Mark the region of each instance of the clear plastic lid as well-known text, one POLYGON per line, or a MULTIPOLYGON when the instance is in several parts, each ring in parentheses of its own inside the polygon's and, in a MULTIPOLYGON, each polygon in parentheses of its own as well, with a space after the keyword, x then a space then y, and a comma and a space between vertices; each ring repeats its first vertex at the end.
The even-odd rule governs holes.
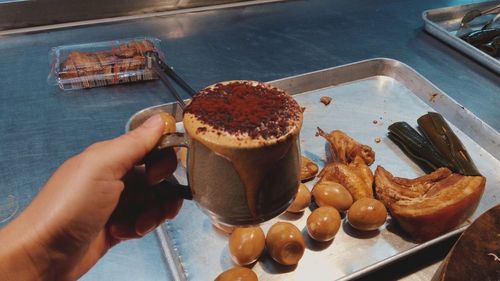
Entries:
POLYGON ((59 86, 62 90, 67 90, 98 87, 123 83, 151 80, 158 78, 153 71, 148 65, 148 61, 145 54, 150 51, 157 52, 162 59, 164 56, 159 50, 158 46, 161 40, 154 38, 134 38, 129 39, 101 42, 73 45, 67 45, 52 48, 50 54, 51 71, 48 78, 49 83, 59 86))

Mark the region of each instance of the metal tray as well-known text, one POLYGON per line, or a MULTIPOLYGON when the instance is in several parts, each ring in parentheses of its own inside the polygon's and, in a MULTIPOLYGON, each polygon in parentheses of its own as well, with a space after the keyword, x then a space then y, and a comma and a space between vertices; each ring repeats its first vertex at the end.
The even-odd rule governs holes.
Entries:
MULTIPOLYGON (((487 178, 487 186, 479 206, 471 220, 500 202, 500 176, 497 172, 500 166, 500 134, 479 119, 408 66, 395 60, 381 58, 368 60, 269 82, 294 94, 297 101, 306 108, 301 136, 301 152, 323 167, 325 158, 325 139, 315 136, 317 125, 325 130, 341 129, 364 144, 369 144, 376 152, 376 162, 371 168, 382 165, 397 176, 413 177, 424 173, 410 160, 386 136, 388 124, 403 120, 415 126, 417 118, 429 111, 438 111, 448 120, 469 151, 478 167, 487 178), (330 105, 326 106, 319 102, 321 96, 329 96, 333 99, 330 105), (381 143, 374 142, 375 138, 381 138, 381 143)), ((344 222, 333 243, 316 243, 310 240, 304 230, 307 247, 304 257, 296 267, 277 266, 266 253, 252 268, 262 280, 348 280, 362 275, 463 231, 468 223, 447 234, 422 244, 413 243, 401 232, 396 223, 389 221, 376 233, 367 234, 353 230, 344 222)), ((173 280, 212 280, 221 272, 233 266, 228 250, 226 235, 213 227, 208 217, 203 214, 193 202, 185 201, 180 213, 176 218, 163 224, 157 231, 173 280)), ((128 125, 153 111, 166 111, 172 113, 181 121, 181 109, 175 104, 166 104, 149 108, 137 113, 129 121, 128 125)), ((301 229, 305 228, 305 221, 311 211, 307 210, 302 216, 283 215, 262 225, 265 232, 277 220, 291 221, 301 229)), ((175 175, 181 183, 186 183, 185 172, 180 166, 175 175)), ((307 187, 312 188, 314 182, 308 182, 307 187)))
MULTIPOLYGON (((461 20, 468 11, 475 9, 483 10, 494 6, 500 4, 500 1, 490 1, 492 2, 487 2, 472 4, 449 7, 427 10, 423 12, 422 17, 425 23, 425 30, 445 42, 456 48, 464 53, 492 70, 498 74, 500 74, 500 58, 492 57, 462 40, 455 35, 460 25, 461 20)), ((478 19, 471 23, 471 27, 478 29, 486 24, 487 21, 478 19)))

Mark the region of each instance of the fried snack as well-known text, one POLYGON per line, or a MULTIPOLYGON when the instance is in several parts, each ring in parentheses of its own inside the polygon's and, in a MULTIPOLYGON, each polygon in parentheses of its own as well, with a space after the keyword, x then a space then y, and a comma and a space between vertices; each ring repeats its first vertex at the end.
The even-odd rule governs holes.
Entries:
POLYGON ((301 183, 299 186, 296 197, 295 198, 291 205, 288 207, 287 211, 293 213, 300 213, 304 211, 310 204, 311 200, 311 194, 309 190, 305 184, 301 183))
POLYGON ((147 40, 141 40, 122 44, 107 51, 85 52, 72 51, 65 60, 61 63, 58 75, 59 79, 72 79, 69 83, 73 84, 74 88, 84 87, 85 88, 142 80, 150 80, 154 78, 151 70, 146 67, 147 63, 145 53, 149 51, 156 51, 153 43, 147 40))
POLYGON ((300 178, 302 182, 305 182, 310 180, 314 178, 318 172, 320 170, 319 169, 318 165, 308 158, 304 156, 301 156, 301 165, 300 178))
POLYGON ((375 173, 376 195, 388 209, 392 216, 409 235, 417 241, 425 241, 436 237, 453 229, 465 221, 475 210, 483 193, 486 179, 481 176, 466 176, 452 173, 448 168, 440 168, 427 175, 413 179, 408 179, 395 177, 379 165, 375 173))
POLYGON ((361 157, 366 165, 370 165, 374 162, 375 158, 375 153, 370 146, 364 145, 359 143, 355 140, 343 132, 339 130, 335 130, 329 133, 324 132, 323 130, 318 127, 318 134, 326 139, 330 143, 329 150, 332 161, 330 162, 336 162, 346 164, 352 163, 357 156, 361 157))
POLYGON ((373 198, 373 191, 372 187, 373 183, 373 175, 370 169, 362 158, 358 154, 351 163, 347 164, 336 162, 328 164, 318 175, 321 179, 320 181, 332 181, 340 184, 346 188, 352 196, 355 202, 361 198, 373 198))

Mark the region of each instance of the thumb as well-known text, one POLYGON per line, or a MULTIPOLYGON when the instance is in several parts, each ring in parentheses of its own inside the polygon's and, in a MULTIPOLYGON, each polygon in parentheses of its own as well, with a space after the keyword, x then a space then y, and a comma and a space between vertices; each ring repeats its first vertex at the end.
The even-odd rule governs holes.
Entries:
POLYGON ((165 125, 160 115, 156 114, 148 119, 141 125, 137 128, 121 136, 114 139, 98 143, 90 147, 89 150, 96 154, 100 160, 100 166, 111 170, 115 179, 121 178, 136 164, 146 156, 155 146, 163 133, 165 125))

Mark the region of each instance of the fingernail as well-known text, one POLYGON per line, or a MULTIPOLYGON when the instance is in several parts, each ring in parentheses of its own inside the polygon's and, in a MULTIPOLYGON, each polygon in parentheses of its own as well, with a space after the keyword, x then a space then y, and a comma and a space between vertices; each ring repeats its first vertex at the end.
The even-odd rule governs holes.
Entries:
POLYGON ((159 114, 155 114, 146 120, 142 125, 142 127, 150 128, 151 127, 156 127, 160 126, 163 122, 163 121, 160 115, 159 114))
POLYGON ((152 231, 157 227, 157 222, 154 218, 150 217, 149 218, 145 218, 138 221, 137 221, 135 229, 137 235, 143 236, 152 231))

